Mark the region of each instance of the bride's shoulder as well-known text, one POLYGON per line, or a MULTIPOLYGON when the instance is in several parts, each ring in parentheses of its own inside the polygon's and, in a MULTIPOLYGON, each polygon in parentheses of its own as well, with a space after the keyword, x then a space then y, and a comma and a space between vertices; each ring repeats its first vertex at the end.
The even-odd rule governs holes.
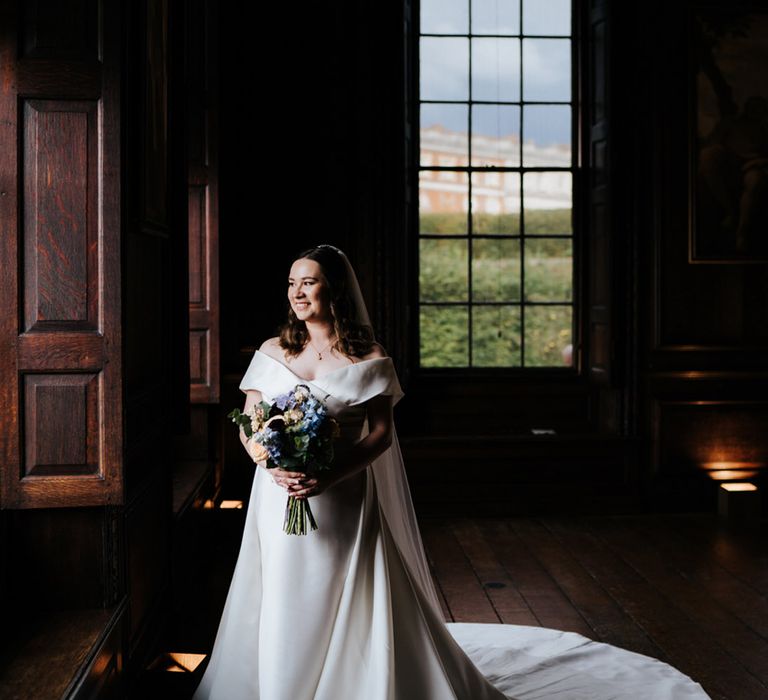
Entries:
POLYGON ((359 359, 366 360, 378 358, 383 358, 388 356, 386 350, 378 342, 374 342, 370 351, 359 359))
POLYGON ((284 353, 279 343, 279 337, 272 337, 264 341, 258 349, 261 352, 281 361, 284 359, 284 353))

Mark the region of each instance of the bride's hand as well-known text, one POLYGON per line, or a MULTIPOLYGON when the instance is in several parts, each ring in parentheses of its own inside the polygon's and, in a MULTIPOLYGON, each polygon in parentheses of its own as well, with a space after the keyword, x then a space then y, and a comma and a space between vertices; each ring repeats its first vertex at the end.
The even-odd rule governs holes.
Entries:
POLYGON ((336 483, 338 474, 334 474, 333 470, 321 470, 306 479, 303 484, 289 489, 289 494, 299 498, 307 498, 318 495, 336 483))
POLYGON ((307 479, 308 474, 301 472, 285 470, 279 467, 275 467, 267 470, 275 483, 288 491, 289 495, 292 495, 295 489, 302 488, 307 479))

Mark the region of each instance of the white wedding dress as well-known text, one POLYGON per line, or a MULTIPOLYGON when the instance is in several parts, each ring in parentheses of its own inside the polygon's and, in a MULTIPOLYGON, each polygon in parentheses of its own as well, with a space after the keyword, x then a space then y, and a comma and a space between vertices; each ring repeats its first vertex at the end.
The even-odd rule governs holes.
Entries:
MULTIPOLYGON (((319 529, 300 537, 282 532, 287 494, 262 467, 256 469, 239 555, 209 663, 192 700, 488 700, 557 698, 563 700, 708 698, 698 683, 658 660, 560 630, 505 624, 445 623, 429 572, 410 497, 396 431, 391 446, 368 467, 309 500, 319 529)), ((367 435, 365 401, 379 394, 391 395, 395 404, 403 395, 391 357, 367 359, 332 371, 310 381, 296 375, 288 366, 257 349, 239 389, 259 389, 267 402, 303 383, 324 402, 341 425, 340 448, 367 435)))

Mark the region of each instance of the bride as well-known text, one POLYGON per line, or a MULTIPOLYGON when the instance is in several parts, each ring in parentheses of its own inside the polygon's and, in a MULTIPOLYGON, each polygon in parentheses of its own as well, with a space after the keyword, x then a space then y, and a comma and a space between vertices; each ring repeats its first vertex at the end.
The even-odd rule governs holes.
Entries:
MULTIPOLYGON (((458 700, 647 698, 655 700, 708 697, 696 682, 658 660, 560 630, 505 624, 445 623, 430 574, 412 504, 391 409, 403 395, 392 360, 375 340, 355 273, 343 251, 325 243, 301 253, 290 268, 288 283, 289 316, 278 337, 266 340, 255 353, 239 387, 246 395, 244 412, 262 400, 270 402, 301 383, 326 404, 340 426, 333 469, 314 474, 266 468, 266 462, 257 462, 239 555, 209 662, 192 700, 458 700), (308 498, 318 527, 304 536, 288 535, 282 530, 286 497, 308 498)), ((259 457, 241 429, 241 440, 253 459, 259 457)))

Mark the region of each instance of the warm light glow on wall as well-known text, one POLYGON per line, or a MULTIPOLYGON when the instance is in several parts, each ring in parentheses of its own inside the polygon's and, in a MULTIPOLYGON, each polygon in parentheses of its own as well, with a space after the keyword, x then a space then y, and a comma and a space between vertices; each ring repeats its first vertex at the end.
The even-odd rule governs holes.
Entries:
POLYGON ((174 652, 169 654, 169 656, 176 664, 167 669, 168 671, 177 672, 193 672, 206 656, 205 654, 182 653, 174 652))
POLYGON ((206 657, 206 654, 202 654, 175 652, 166 652, 157 657, 154 662, 149 666, 150 670, 157 671, 185 673, 192 673, 206 657))
POLYGON ((708 476, 715 481, 727 481, 754 478, 759 473, 755 470, 751 471, 741 470, 717 470, 708 472, 708 476))
POLYGON ((709 477, 716 481, 728 481, 753 478, 757 476, 759 468, 766 466, 760 462, 732 461, 713 461, 701 463, 702 468, 707 471, 709 477))

